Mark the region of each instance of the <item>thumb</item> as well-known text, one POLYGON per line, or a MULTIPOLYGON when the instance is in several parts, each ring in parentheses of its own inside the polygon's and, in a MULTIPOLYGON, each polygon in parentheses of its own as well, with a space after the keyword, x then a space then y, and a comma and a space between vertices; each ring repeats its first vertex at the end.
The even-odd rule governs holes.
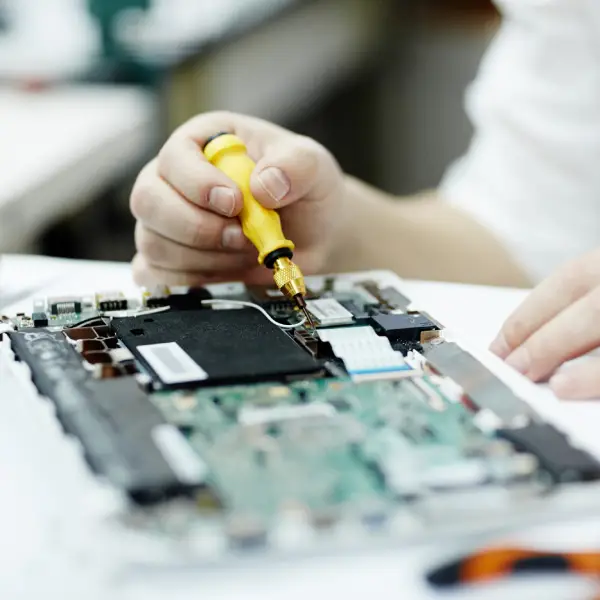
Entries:
POLYGON ((298 136, 296 140, 290 141, 268 148, 264 156, 257 164, 251 179, 251 190, 256 199, 267 208, 274 209, 279 209, 311 194, 319 183, 319 160, 321 152, 320 146, 315 142, 298 136))

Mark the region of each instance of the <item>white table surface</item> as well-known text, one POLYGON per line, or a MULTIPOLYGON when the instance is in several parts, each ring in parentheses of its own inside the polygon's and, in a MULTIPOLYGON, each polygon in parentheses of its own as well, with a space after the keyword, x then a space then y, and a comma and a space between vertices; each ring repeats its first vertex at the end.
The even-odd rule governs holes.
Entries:
MULTIPOLYGON (((218 571, 200 574, 189 571, 140 573, 136 576, 125 576, 112 561, 108 550, 103 561, 92 561, 85 551, 100 542, 91 532, 77 551, 75 560, 66 540, 48 530, 52 512, 50 497, 45 501, 43 471, 53 469, 55 474, 61 472, 60 453, 44 457, 43 426, 36 437, 24 445, 12 423, 0 423, 0 471, 9 483, 0 494, 0 526, 3 533, 1 542, 0 597, 5 598, 91 599, 132 600, 195 599, 199 597, 222 600, 287 600, 357 598, 422 600, 440 598, 562 598, 567 599, 590 598, 591 583, 558 579, 544 582, 543 589, 536 580, 489 587, 485 596, 481 590, 441 595, 433 593, 422 581, 423 570, 431 565, 432 557, 439 558, 441 549, 415 548, 384 557, 329 559, 295 565, 278 565, 269 570, 239 570, 232 574, 218 571), (40 487, 37 494, 31 494, 36 485, 40 487), (20 445, 20 451, 15 453, 15 443, 20 445)), ((467 338, 481 345, 488 343, 505 317, 524 296, 519 291, 407 281, 408 291, 447 326, 464 331, 467 338)), ((83 293, 99 289, 132 289, 133 285, 128 265, 76 262, 9 255, 0 261, 0 290, 4 297, 39 285, 43 288, 37 295, 65 292, 83 293)), ((560 548, 593 546, 600 537, 599 519, 584 526, 572 524, 523 532, 515 540, 544 546, 558 543, 560 548)), ((594 429, 593 422, 599 423, 598 404, 564 404, 564 417, 569 427, 594 429)), ((74 519, 87 507, 71 507, 66 494, 59 510, 73 511, 74 519)), ((2 312, 30 309, 30 296, 2 312)))
POLYGON ((29 93, 9 87, 0 87, 0 251, 23 251, 41 230, 53 222, 82 207, 129 170, 138 167, 149 153, 157 133, 156 104, 152 96, 138 89, 109 86, 74 86, 61 86, 39 93, 29 93))

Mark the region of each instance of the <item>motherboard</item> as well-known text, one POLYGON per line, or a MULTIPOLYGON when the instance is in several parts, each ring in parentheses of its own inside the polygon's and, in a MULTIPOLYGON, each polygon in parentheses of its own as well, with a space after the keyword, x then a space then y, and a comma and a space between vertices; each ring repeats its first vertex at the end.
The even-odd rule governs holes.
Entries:
POLYGON ((2 351, 27 369, 41 401, 50 400, 66 433, 81 442, 90 469, 129 500, 125 520, 130 526, 167 534, 174 521, 179 535, 217 535, 226 551, 289 547, 297 544, 319 544, 343 531, 343 547, 361 546, 372 535, 403 539, 402 515, 426 515, 433 499, 442 507, 459 493, 471 499, 524 492, 540 496, 567 483, 599 480, 600 463, 537 412, 479 360, 445 335, 444 326, 428 313, 419 310, 399 289, 367 278, 321 277, 308 293, 307 304, 314 327, 278 291, 267 287, 157 288, 132 299, 119 292, 98 293, 89 297, 43 298, 35 301, 33 313, 1 318, 2 351))

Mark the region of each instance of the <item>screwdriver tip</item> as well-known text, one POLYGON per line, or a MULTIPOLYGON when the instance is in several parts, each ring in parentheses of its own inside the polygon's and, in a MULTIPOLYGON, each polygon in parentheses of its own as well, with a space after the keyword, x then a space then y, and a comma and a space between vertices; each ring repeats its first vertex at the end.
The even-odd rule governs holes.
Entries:
POLYGON ((306 318, 306 320, 312 330, 315 330, 316 328, 315 324, 306 307, 303 307, 302 310, 306 318))

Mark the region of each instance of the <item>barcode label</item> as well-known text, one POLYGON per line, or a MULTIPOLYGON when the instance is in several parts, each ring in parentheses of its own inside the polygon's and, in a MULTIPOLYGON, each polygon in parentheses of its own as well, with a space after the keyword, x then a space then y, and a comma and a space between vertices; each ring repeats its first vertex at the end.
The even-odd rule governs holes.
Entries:
POLYGON ((138 350, 158 376, 163 383, 170 384, 193 382, 206 380, 208 375, 178 344, 174 343, 168 343, 138 346, 138 350))

